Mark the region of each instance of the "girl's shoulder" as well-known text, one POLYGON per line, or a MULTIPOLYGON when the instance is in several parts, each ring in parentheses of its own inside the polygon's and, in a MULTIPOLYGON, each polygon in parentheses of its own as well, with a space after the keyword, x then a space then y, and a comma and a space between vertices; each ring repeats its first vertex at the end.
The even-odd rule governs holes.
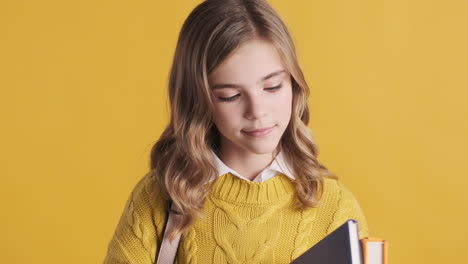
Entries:
POLYGON ((134 203, 144 203, 148 206, 152 207, 154 209, 165 209, 167 199, 165 199, 160 190, 158 186, 155 178, 152 173, 146 173, 136 184, 132 190, 131 197, 134 203))
POLYGON ((156 182, 152 175, 148 173, 137 182, 127 199, 124 209, 111 240, 108 245, 108 250, 104 263, 151 263, 155 258, 156 249, 162 238, 164 225, 167 215, 165 210, 166 206, 163 197, 157 187, 156 182))
POLYGON ((351 196, 354 196, 350 189, 341 181, 338 179, 326 177, 324 177, 323 188, 323 194, 324 196, 341 198, 351 198, 351 196))
POLYGON ((367 221, 362 208, 358 200, 352 191, 340 180, 331 178, 324 178, 323 191, 323 195, 320 204, 323 210, 329 212, 333 219, 333 223, 330 227, 330 232, 349 219, 354 219, 358 221, 360 228, 360 237, 368 236, 369 231, 367 221))

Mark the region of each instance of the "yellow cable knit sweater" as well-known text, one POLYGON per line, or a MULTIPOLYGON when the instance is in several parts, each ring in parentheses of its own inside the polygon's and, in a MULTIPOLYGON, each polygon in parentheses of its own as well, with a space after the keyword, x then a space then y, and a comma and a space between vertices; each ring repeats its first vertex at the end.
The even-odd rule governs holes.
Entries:
MULTIPOLYGON (((205 218, 198 219, 186 237, 182 236, 176 258, 176 263, 285 263, 289 263, 349 219, 352 218, 358 221, 360 238, 369 236, 367 222, 360 206, 351 192, 338 180, 325 178, 323 197, 319 207, 301 211, 293 209, 292 202, 296 199, 291 179, 281 173, 265 182, 250 182, 228 173, 221 176, 214 184, 212 191, 209 195, 204 206, 205 218)), ((104 263, 133 263, 144 264, 155 263, 157 251, 163 236, 163 230, 166 219, 165 202, 155 188, 154 179, 148 174, 138 182, 128 200, 123 213, 108 247, 104 263)))

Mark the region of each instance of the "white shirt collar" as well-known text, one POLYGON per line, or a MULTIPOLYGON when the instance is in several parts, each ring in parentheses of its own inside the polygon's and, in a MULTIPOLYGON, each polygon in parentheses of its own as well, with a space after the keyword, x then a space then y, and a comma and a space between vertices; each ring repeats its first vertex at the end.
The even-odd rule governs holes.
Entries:
MULTIPOLYGON (((295 178, 293 174, 287 165, 284 158, 282 151, 280 151, 270 165, 257 175, 252 181, 255 182, 262 182, 267 180, 275 176, 279 173, 281 173, 294 180, 295 178)), ((241 175, 237 172, 226 165, 218 156, 214 151, 211 151, 215 161, 218 171, 218 175, 212 175, 209 181, 211 181, 218 177, 223 175, 227 173, 230 173, 240 178, 245 180, 250 181, 250 180, 241 175)))

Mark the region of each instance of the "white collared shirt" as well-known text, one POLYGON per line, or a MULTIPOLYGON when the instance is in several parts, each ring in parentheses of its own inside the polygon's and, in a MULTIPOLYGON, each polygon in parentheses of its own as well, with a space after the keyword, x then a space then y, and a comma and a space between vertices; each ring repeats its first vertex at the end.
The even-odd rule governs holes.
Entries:
MULTIPOLYGON (((280 151, 275 158, 270 164, 270 165, 258 174, 251 182, 263 182, 275 176, 279 173, 281 173, 294 180, 295 178, 290 170, 287 165, 284 158, 282 151, 280 151)), ((228 167, 218 156, 213 150, 212 152, 213 156, 215 160, 218 171, 218 175, 212 175, 210 181, 214 180, 214 179, 223 175, 230 172, 232 174, 244 180, 251 181, 234 170, 228 167)))

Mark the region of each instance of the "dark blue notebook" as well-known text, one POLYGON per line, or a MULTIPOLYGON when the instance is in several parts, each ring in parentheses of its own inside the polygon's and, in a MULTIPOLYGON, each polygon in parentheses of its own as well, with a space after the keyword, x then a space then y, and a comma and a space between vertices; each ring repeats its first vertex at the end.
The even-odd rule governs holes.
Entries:
POLYGON ((359 236, 358 224, 356 220, 350 219, 301 255, 290 264, 362 264, 362 254, 359 236))

